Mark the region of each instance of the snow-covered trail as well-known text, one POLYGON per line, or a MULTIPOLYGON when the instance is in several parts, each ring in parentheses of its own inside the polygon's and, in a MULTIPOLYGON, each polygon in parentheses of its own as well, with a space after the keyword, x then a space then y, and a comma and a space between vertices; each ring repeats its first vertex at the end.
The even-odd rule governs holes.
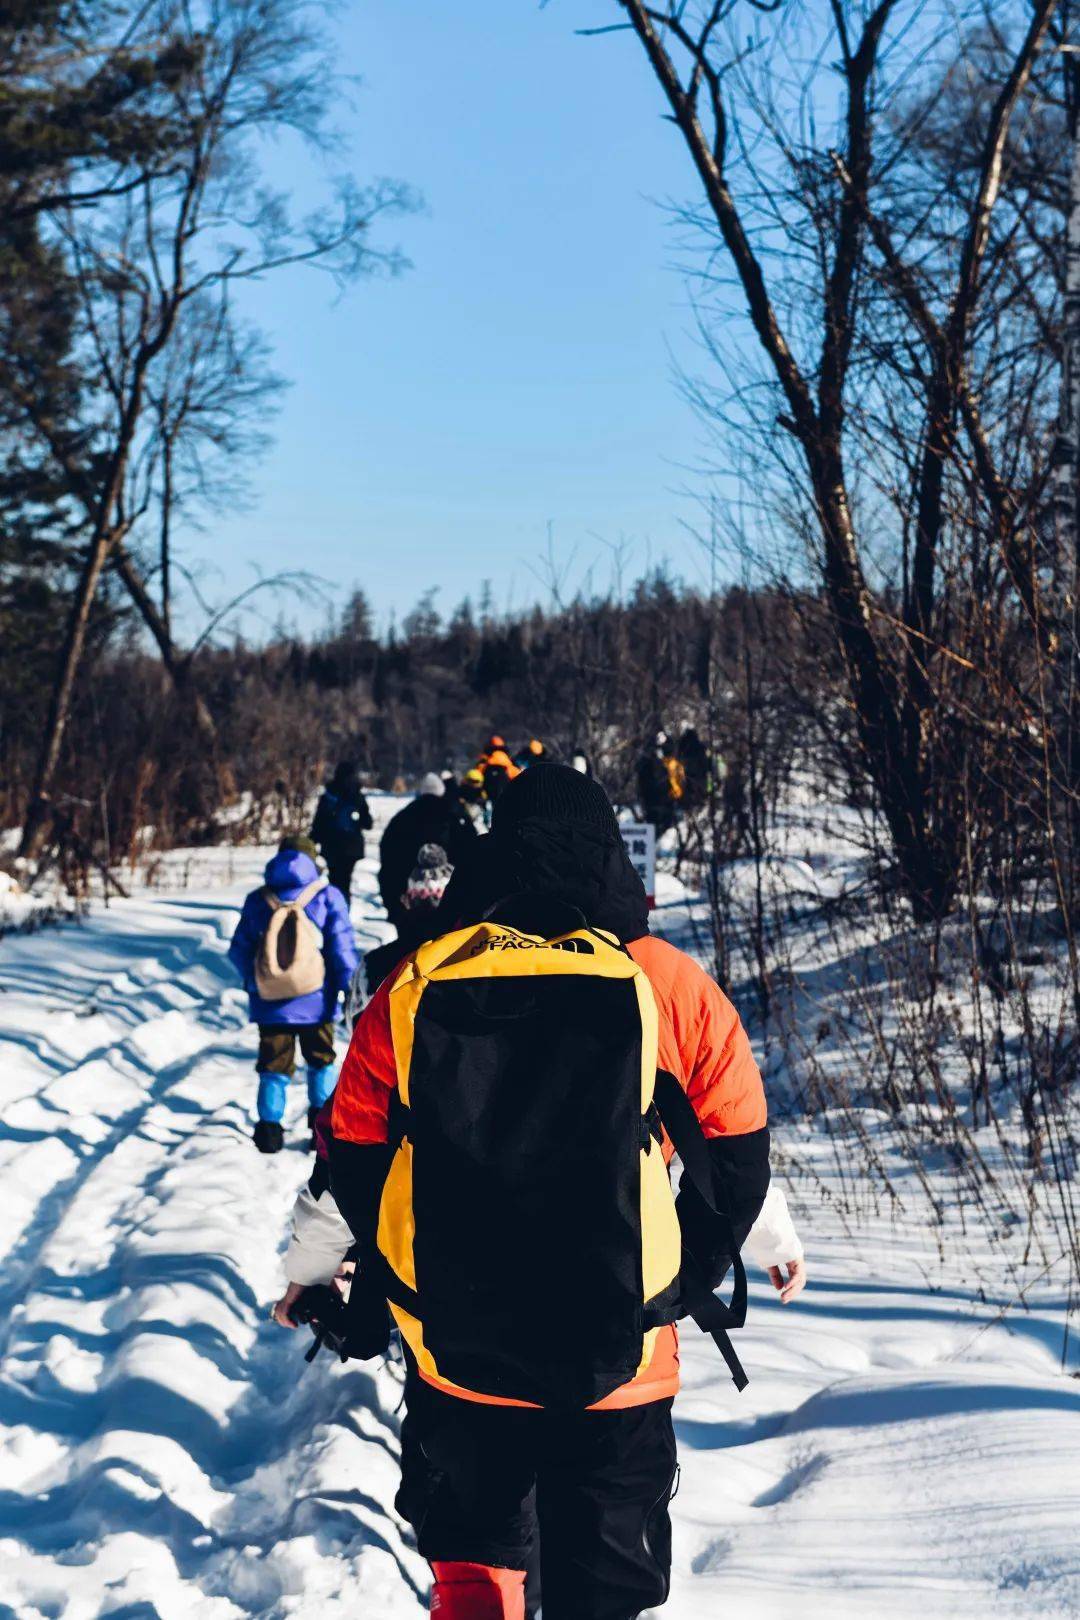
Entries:
POLYGON ((299 1340, 266 1322, 266 1304, 278 1293, 280 1238, 308 1157, 297 1150, 263 1161, 250 1144, 253 1042, 225 952, 239 891, 255 881, 260 856, 235 891, 126 901, 76 927, 4 941, 0 958, 2 1065, 0 1328, 0 1615, 19 1617, 161 1616, 161 1620, 281 1614, 353 1615, 361 1591, 373 1614, 417 1613, 426 1573, 392 1514, 399 1387, 392 1371, 305 1369, 299 1340))
MULTIPOLYGON (((394 1369, 303 1365, 301 1340, 265 1320, 278 1289, 288 1209, 305 1172, 300 1086, 294 1099, 295 1148, 266 1161, 250 1145, 254 1042, 224 951, 241 895, 258 879, 263 852, 231 857, 227 883, 117 903, 80 924, 0 943, 0 1614, 20 1620, 244 1620, 248 1617, 419 1617, 427 1574, 393 1512, 400 1385, 394 1369)), ((853 1237, 821 1209, 804 1214, 814 1282, 803 1304, 781 1313, 763 1279, 754 1280, 752 1323, 740 1344, 753 1381, 739 1398, 711 1346, 687 1334, 678 1421, 684 1474, 675 1508, 677 1578, 665 1615, 687 1620, 740 1612, 752 1619, 982 1620, 985 1615, 1080 1616, 1080 1385, 1059 1370, 1060 1313, 1051 1295, 1028 1314, 987 1328, 995 1313, 962 1285, 927 1284, 924 1251, 875 1222, 853 1237)), ((354 912, 363 941, 382 935, 370 862, 354 912)))

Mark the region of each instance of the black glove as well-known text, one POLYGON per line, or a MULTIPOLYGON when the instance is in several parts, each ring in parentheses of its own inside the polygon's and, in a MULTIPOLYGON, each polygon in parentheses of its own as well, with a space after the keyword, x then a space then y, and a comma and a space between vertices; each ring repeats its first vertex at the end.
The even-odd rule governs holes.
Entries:
POLYGON ((305 1355, 305 1360, 312 1361, 324 1345, 339 1355, 342 1360, 346 1359, 345 1345, 345 1302, 339 1292, 330 1285, 320 1284, 306 1287, 289 1308, 289 1318, 298 1325, 309 1324, 314 1335, 314 1342, 305 1355))
POLYGON ((366 1360, 386 1354, 390 1343, 392 1321, 384 1294, 367 1274, 358 1268, 353 1274, 348 1301, 345 1307, 345 1328, 343 1357, 366 1360))
POLYGON ((290 1308, 290 1318, 299 1325, 309 1324, 315 1337, 305 1359, 311 1362, 324 1345, 344 1361, 351 1358, 366 1360, 385 1353, 389 1347, 391 1322, 386 1302, 369 1281, 354 1272, 348 1301, 331 1285, 314 1285, 306 1288, 290 1308))

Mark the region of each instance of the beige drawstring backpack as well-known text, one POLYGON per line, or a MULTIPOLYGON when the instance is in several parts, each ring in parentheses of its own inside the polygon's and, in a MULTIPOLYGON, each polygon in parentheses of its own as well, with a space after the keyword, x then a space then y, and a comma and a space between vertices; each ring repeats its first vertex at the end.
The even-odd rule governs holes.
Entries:
POLYGON ((255 965, 255 982, 259 994, 265 1001, 284 1001, 308 994, 323 987, 326 972, 323 954, 323 934, 305 913, 305 908, 319 891, 327 886, 326 877, 319 877, 311 883, 292 901, 286 902, 268 888, 263 892, 271 913, 267 929, 260 943, 255 965))

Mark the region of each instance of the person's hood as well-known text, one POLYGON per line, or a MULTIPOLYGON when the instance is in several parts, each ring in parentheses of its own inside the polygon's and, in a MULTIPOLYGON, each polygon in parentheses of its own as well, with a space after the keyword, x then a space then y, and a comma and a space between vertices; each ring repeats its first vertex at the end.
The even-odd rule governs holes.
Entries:
POLYGON ((506 831, 494 831, 477 839, 455 869, 437 913, 438 933, 481 920, 498 902, 522 896, 537 896, 581 911, 589 924, 612 932, 625 944, 648 933, 648 908, 644 887, 618 834, 580 823, 533 817, 506 831))
POLYGON ((265 882, 281 899, 290 900, 320 876, 316 862, 308 855, 298 850, 281 850, 272 857, 264 871, 265 882))
POLYGON ((354 762, 339 762, 335 769, 329 785, 333 791, 339 794, 346 795, 352 792, 357 788, 359 780, 359 770, 354 762))

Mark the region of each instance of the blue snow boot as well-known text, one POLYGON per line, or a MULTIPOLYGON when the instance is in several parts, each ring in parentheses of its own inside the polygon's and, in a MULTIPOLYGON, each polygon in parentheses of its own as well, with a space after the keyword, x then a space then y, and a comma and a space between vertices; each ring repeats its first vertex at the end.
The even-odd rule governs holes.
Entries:
POLYGON ((257 1102, 258 1121, 254 1133, 255 1144, 260 1152, 268 1154, 279 1152, 283 1146, 284 1136, 281 1120, 284 1116, 289 1076, 274 1073, 260 1074, 257 1102))
POLYGON ((307 1075, 308 1097, 309 1108, 317 1112, 331 1095, 335 1087, 337 1075, 333 1066, 321 1067, 308 1066, 307 1075))
POLYGON ((307 1114, 308 1127, 312 1134, 310 1146, 313 1151, 317 1145, 314 1133, 315 1118, 323 1105, 333 1092, 337 1079, 336 1071, 331 1067, 318 1068, 311 1066, 308 1070, 308 1098, 309 1104, 307 1114))

